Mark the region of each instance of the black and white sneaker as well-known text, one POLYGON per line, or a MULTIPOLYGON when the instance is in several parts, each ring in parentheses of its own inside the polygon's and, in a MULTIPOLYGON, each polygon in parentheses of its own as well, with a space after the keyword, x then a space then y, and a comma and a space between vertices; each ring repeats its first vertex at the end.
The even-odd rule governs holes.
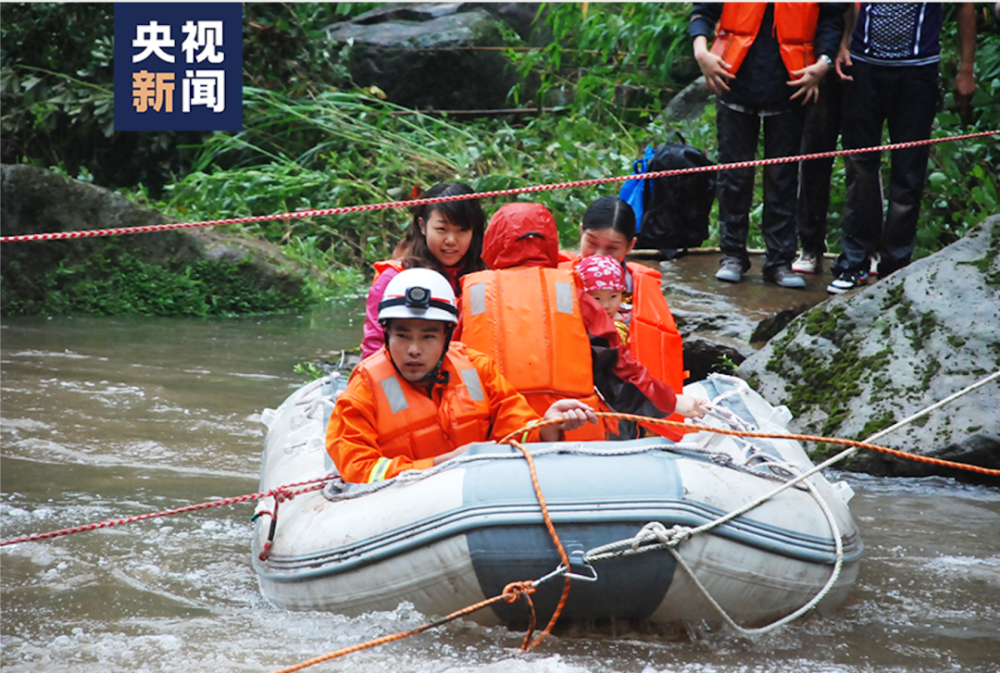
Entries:
POLYGON ((828 294, 844 294, 866 284, 869 276, 867 268, 864 270, 848 271, 840 274, 827 288, 828 294))

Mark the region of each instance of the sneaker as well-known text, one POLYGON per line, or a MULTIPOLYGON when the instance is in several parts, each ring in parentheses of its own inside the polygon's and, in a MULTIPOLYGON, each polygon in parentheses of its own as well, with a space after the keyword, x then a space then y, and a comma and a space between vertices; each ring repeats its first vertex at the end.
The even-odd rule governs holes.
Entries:
POLYGON ((745 270, 740 260, 734 257, 724 257, 720 263, 720 267, 715 276, 716 279, 727 282, 736 283, 740 281, 745 270))
POLYGON ((822 272, 822 256, 813 253, 802 251, 792 263, 791 266, 792 271, 805 274, 814 274, 822 272))
POLYGON ((870 276, 878 276, 879 272, 880 257, 880 253, 876 253, 870 257, 870 262, 868 274, 870 276))
POLYGON ((786 266, 782 266, 764 274, 764 280, 786 288, 803 288, 806 284, 805 279, 798 275, 790 268, 786 266))
POLYGON ((841 273, 827 288, 828 294, 843 294, 855 289, 867 283, 868 277, 868 270, 858 270, 854 271, 849 271, 841 273))

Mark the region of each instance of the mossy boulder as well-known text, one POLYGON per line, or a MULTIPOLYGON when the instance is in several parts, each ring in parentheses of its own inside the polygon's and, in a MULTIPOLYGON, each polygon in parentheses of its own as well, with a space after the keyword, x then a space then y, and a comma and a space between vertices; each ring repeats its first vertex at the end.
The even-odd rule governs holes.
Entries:
MULTIPOLYGON (((797 432, 861 440, 1000 370, 1000 216, 990 217, 961 240, 857 292, 827 300, 792 321, 787 328, 741 364, 739 374, 772 403, 788 405, 795 417, 790 427, 797 432)), ((877 443, 917 454, 967 462, 995 469, 1000 468, 1000 380, 995 380, 923 418, 885 436, 877 443)), ((954 471, 870 451, 859 452, 847 467, 876 474, 917 476, 939 474, 976 479, 971 473, 954 471)))
MULTIPOLYGON (((23 314, 75 312, 171 315, 200 315, 272 312, 301 308, 311 301, 305 273, 282 255, 276 245, 216 229, 202 228, 116 236, 28 242, 11 242, 0 244, 0 312, 23 314)), ((69 231, 137 227, 171 222, 165 215, 134 203, 115 192, 29 165, 4 165, 0 167, 0 232, 5 236, 69 231)))

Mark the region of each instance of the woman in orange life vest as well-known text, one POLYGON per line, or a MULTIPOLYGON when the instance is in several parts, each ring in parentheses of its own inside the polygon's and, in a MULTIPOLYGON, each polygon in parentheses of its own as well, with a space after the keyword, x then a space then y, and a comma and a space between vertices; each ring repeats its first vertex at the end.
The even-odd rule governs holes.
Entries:
MULTIPOLYGON (((384 341, 384 331, 378 320, 378 306, 387 285, 398 273, 407 268, 424 267, 436 270, 448 279, 456 296, 461 294, 460 278, 467 273, 484 269, 481 254, 486 217, 478 199, 424 205, 414 208, 410 226, 393 253, 393 259, 374 263, 376 274, 368 295, 362 345, 362 357, 367 357, 379 349, 384 341)), ((457 183, 437 183, 419 197, 430 198, 474 193, 469 185, 457 183)))
MULTIPOLYGON (((675 396, 670 387, 650 376, 621 343, 616 328, 599 303, 584 292, 572 269, 558 269, 558 234, 553 216, 539 203, 511 203, 500 208, 492 218, 484 239, 483 260, 492 268, 463 277, 462 342, 495 357, 504 375, 527 399, 539 414, 556 397, 572 397, 600 410, 612 409, 624 412, 660 417, 675 412, 700 418, 704 411, 690 396, 675 396)), ((567 439, 580 440, 604 439, 618 433, 619 424, 612 421, 597 428, 585 427, 567 439)))
MULTIPOLYGON (((455 296, 447 279, 433 270, 416 268, 402 271, 388 283, 377 315, 385 330, 385 345, 355 368, 345 391, 338 398, 327 428, 326 449, 346 482, 368 483, 391 478, 406 470, 429 468, 463 453, 471 443, 495 441, 539 418, 524 398, 504 379, 493 360, 451 339, 458 315, 455 296)), ((587 423, 598 423, 592 409, 576 400, 558 400, 545 411, 544 420, 563 419, 561 423, 528 433, 529 441, 559 441, 563 431, 571 431, 587 423)))
MULTIPOLYGON (((683 346, 676 324, 661 290, 661 276, 658 271, 634 262, 625 262, 626 255, 632 251, 636 241, 634 212, 628 204, 614 195, 606 195, 594 201, 584 214, 581 227, 580 255, 560 250, 560 267, 570 268, 582 258, 600 254, 611 256, 624 268, 626 288, 621 301, 631 310, 629 346, 632 356, 646 367, 652 376, 668 385, 674 391, 682 390, 686 375, 683 368, 683 346)), ((654 399, 658 406, 663 407, 663 402, 654 399)), ((687 415, 680 409, 678 415, 687 415)))

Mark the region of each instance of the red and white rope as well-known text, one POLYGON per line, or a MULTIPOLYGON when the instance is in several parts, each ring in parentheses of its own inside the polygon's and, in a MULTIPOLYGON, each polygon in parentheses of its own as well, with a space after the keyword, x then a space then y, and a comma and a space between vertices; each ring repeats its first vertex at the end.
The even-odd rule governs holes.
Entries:
POLYGON ((192 505, 108 521, 88 524, 50 532, 41 533, 0 541, 0 547, 94 530, 166 516, 236 504, 272 497, 282 500, 288 500, 300 494, 322 489, 330 477, 316 479, 285 485, 265 492, 261 492, 205 502, 192 505))
POLYGON ((352 213, 367 212, 462 200, 487 198, 592 186, 638 179, 665 177, 705 172, 763 166, 880 151, 891 151, 946 142, 978 138, 1000 134, 1000 129, 968 134, 884 145, 883 146, 824 152, 809 154, 646 173, 554 183, 458 195, 311 210, 306 210, 277 214, 196 222, 172 223, 121 228, 58 232, 0 237, 0 243, 58 240, 134 234, 203 227, 254 223, 301 218, 322 217, 352 213))

